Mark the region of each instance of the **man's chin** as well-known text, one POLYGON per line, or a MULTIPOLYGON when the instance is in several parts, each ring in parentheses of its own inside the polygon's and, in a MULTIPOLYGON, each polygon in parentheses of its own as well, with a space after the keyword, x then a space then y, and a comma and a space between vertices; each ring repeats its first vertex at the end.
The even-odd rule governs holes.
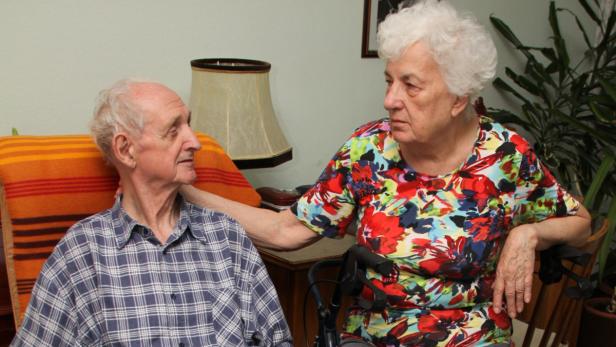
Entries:
POLYGON ((197 176, 195 172, 191 173, 193 174, 187 174, 180 177, 175 181, 179 183, 182 184, 192 185, 197 179, 197 176))

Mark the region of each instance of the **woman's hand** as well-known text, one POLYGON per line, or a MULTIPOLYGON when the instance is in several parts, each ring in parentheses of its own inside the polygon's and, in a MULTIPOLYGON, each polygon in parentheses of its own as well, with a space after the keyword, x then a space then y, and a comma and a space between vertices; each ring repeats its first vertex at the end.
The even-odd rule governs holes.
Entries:
POLYGON ((534 272, 535 251, 539 242, 538 231, 533 224, 525 224, 512 229, 507 237, 499 259, 496 271, 496 277, 494 285, 493 300, 494 312, 500 313, 503 303, 503 294, 505 297, 507 314, 513 318, 524 309, 524 304, 531 301, 533 270, 534 272))

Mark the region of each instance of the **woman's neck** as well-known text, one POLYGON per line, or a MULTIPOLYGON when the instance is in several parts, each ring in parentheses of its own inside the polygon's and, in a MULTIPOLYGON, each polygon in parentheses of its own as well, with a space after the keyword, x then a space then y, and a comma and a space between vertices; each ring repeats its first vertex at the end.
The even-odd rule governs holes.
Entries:
POLYGON ((468 157, 472 152, 475 143, 477 138, 477 133, 479 126, 478 117, 473 114, 457 116, 434 140, 427 143, 411 143, 407 144, 399 143, 400 151, 404 161, 416 171, 425 174, 433 176, 448 174, 458 168, 468 157))

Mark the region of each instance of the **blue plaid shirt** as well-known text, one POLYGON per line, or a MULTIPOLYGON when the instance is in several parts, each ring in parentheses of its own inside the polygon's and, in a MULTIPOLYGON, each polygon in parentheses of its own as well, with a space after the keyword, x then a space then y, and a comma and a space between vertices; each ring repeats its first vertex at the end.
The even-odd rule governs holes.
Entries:
POLYGON ((76 223, 59 243, 45 264, 33 290, 32 297, 21 328, 12 343, 13 346, 98 346, 102 345, 127 346, 291 346, 291 336, 272 283, 257 251, 239 224, 225 215, 193 205, 178 197, 180 201, 180 216, 176 226, 165 245, 161 245, 148 228, 139 224, 123 210, 119 198, 112 208, 76 223))

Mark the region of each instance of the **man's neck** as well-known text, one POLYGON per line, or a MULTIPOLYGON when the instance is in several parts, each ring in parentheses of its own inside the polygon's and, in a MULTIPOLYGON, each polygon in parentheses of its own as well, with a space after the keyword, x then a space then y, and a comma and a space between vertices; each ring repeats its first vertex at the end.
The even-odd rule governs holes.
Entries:
POLYGON ((150 185, 137 185, 123 181, 123 191, 122 206, 127 213, 138 222, 150 228, 159 241, 164 245, 173 230, 179 217, 179 209, 176 203, 177 189, 155 189, 150 185))

